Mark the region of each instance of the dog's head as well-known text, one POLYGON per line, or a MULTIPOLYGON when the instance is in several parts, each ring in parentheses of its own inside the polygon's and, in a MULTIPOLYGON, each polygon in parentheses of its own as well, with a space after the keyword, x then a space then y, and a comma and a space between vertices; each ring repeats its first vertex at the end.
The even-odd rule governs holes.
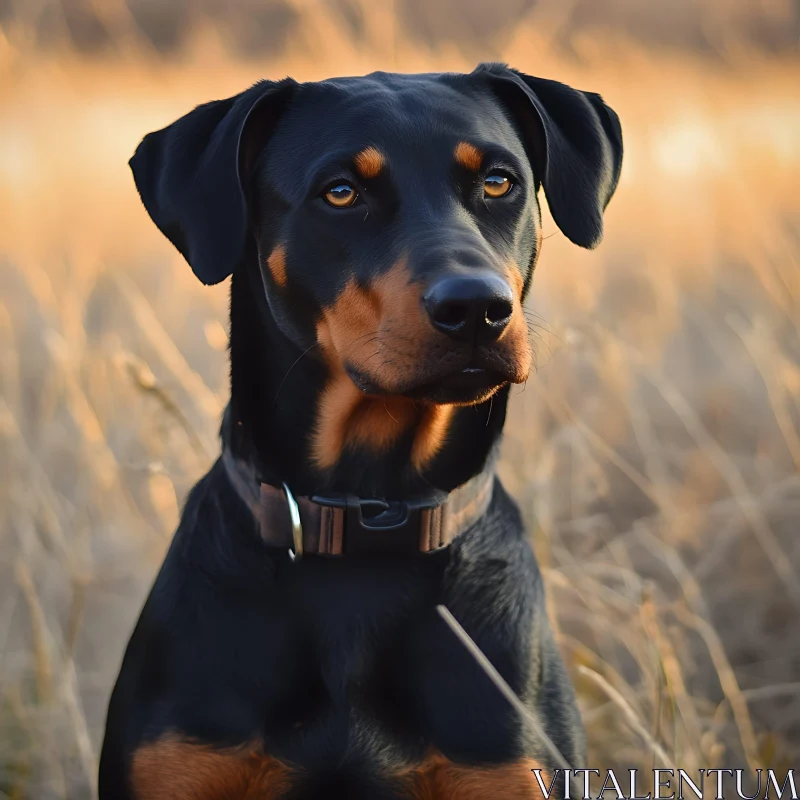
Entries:
POLYGON ((483 65, 470 74, 374 75, 302 84, 289 80, 258 84, 235 98, 203 105, 172 125, 145 138, 131 162, 138 189, 151 218, 183 254, 203 283, 216 284, 240 266, 247 249, 257 254, 269 307, 281 330, 303 350, 309 348, 363 394, 400 396, 424 403, 472 404, 484 401, 503 384, 524 382, 532 363, 522 305, 540 244, 539 186, 543 188, 556 223, 574 243, 591 249, 602 239, 602 213, 616 187, 623 153, 618 117, 597 95, 518 73, 502 65, 483 65))

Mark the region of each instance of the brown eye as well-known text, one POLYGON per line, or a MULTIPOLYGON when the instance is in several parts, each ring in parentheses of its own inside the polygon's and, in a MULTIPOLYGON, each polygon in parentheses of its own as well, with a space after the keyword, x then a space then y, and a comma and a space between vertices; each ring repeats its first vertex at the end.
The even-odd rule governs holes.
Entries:
POLYGON ((334 186, 327 190, 324 197, 328 204, 336 208, 344 208, 354 204, 358 196, 356 191, 350 184, 342 183, 334 186))
POLYGON ((491 173, 485 178, 484 185, 484 191, 486 196, 496 198, 506 195, 511 189, 513 184, 508 176, 498 173, 491 173))

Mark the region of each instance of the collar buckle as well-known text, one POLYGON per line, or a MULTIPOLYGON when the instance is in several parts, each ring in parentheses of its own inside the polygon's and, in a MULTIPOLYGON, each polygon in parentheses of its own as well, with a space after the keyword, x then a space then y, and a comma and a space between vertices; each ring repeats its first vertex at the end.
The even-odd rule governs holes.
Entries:
POLYGON ((439 507, 445 498, 437 496, 418 500, 387 501, 381 498, 362 498, 350 494, 344 495, 317 495, 310 497, 313 503, 342 509, 344 514, 342 554, 370 557, 388 557, 419 554, 420 532, 420 518, 423 511, 439 507))

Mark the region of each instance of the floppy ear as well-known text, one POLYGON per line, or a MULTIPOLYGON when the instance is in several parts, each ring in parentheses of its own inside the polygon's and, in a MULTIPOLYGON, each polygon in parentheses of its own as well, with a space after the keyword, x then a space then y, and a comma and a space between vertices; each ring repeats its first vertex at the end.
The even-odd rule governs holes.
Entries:
POLYGON ((576 90, 564 84, 523 74, 502 64, 483 64, 475 71, 486 75, 495 94, 508 109, 521 131, 536 181, 542 184, 554 219, 561 230, 575 244, 587 248, 594 248, 600 243, 603 233, 603 212, 616 188, 621 168, 623 150, 621 126, 616 113, 604 103, 600 95, 576 90))
POLYGON ((206 284, 218 283, 231 274, 241 258, 246 238, 248 219, 244 187, 245 173, 265 142, 295 82, 288 79, 280 82, 261 82, 235 97, 202 105, 162 130, 149 134, 143 139, 129 163, 143 204, 156 225, 183 255, 199 279, 206 284))

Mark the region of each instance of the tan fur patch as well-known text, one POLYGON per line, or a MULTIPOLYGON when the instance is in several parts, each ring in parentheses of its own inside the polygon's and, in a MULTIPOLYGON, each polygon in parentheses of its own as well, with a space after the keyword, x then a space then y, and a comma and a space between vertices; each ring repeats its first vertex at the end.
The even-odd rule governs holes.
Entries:
POLYGON ((436 405, 427 408, 418 428, 416 434, 412 448, 411 457, 412 466, 420 472, 429 464, 444 445, 454 409, 452 405, 436 405))
POLYGON ((528 336, 528 330, 522 306, 522 294, 524 286, 524 279, 517 265, 512 263, 507 266, 506 275, 514 295, 513 310, 510 324, 506 328, 499 337, 498 341, 504 344, 509 353, 513 354, 513 362, 516 368, 515 373, 511 378, 511 382, 516 384, 523 383, 527 380, 532 362, 532 353, 528 336))
POLYGON ((454 156, 457 163, 469 170, 476 172, 481 168, 483 154, 479 148, 468 142, 462 141, 457 144, 454 150, 454 156))
POLYGON ((373 146, 369 146, 357 154, 354 159, 355 165, 360 175, 368 180, 377 177, 380 173, 384 166, 385 162, 384 155, 373 146))
POLYGON ((349 282, 331 307, 324 310, 317 327, 317 338, 330 364, 341 364, 344 360, 366 374, 380 377, 381 386, 390 393, 394 387, 403 388, 416 374, 420 350, 433 334, 422 305, 419 286, 412 283, 405 262, 401 260, 370 287, 360 287, 353 279, 349 282))
POLYGON ((313 446, 315 463, 322 468, 330 468, 337 462, 347 445, 361 445, 375 452, 383 452, 389 449, 414 422, 417 415, 412 403, 404 398, 391 396, 368 397, 359 390, 343 370, 338 370, 324 390, 320 403, 313 446))
POLYGON ((421 350, 432 334, 421 304, 419 288, 412 283, 404 261, 400 261, 371 287, 361 288, 352 280, 340 294, 335 304, 324 311, 317 327, 317 337, 330 369, 329 381, 321 396, 313 445, 313 457, 319 467, 325 469, 334 466, 347 446, 361 446, 378 453, 387 451, 405 433, 417 425, 412 450, 412 462, 416 469, 423 469, 443 445, 451 413, 438 406, 419 406, 408 398, 390 394, 394 386, 401 388, 414 378, 421 350), (360 391, 345 372, 344 359, 369 376, 380 375, 380 385, 390 393, 369 397, 360 391))
POLYGON ((277 286, 283 287, 287 284, 286 261, 286 253, 284 245, 277 245, 267 260, 267 266, 277 286))
POLYGON ((405 432, 416 426, 412 447, 411 463, 417 471, 424 469, 444 444, 452 409, 444 406, 430 406, 418 407, 409 399, 393 395, 370 396, 363 394, 353 383, 343 370, 339 370, 326 387, 320 401, 313 447, 313 458, 320 468, 327 469, 335 465, 347 447, 362 447, 374 453, 387 452, 405 432))
MULTIPOLYGON (((450 761, 440 754, 431 754, 419 767, 411 770, 403 779, 414 800, 486 800, 490 798, 502 798, 506 800, 544 800, 544 796, 531 770, 541 767, 531 759, 524 759, 518 762, 480 767, 460 765, 450 761)), ((550 785, 551 777, 543 769, 541 776, 546 788, 550 785)))
POLYGON ((521 302, 522 293, 524 286, 524 280, 522 274, 517 265, 512 263, 507 266, 507 278, 514 294, 516 300, 521 302))
POLYGON ((218 750, 206 745, 185 741, 174 735, 169 735, 159 740, 141 747, 132 755, 131 782, 134 795, 138 800, 275 800, 288 791, 291 785, 292 771, 287 765, 248 746, 218 750))

